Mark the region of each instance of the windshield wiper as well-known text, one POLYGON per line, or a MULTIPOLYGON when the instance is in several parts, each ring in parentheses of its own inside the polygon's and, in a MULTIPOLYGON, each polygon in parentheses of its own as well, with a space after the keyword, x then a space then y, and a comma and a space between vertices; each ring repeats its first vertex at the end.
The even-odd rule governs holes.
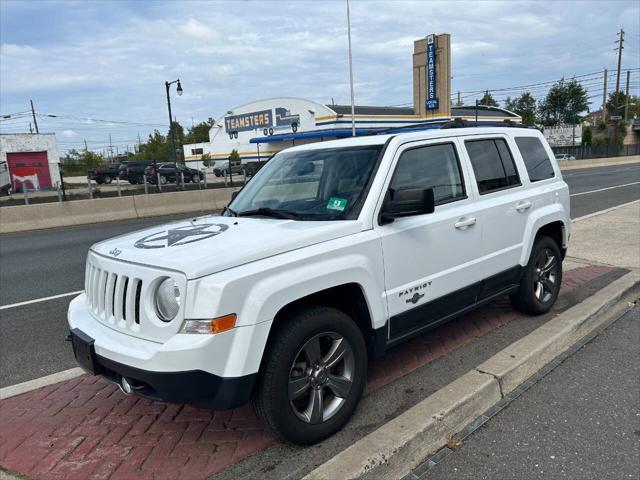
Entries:
POLYGON ((267 207, 263 207, 256 209, 237 212, 237 216, 266 216, 275 218, 286 219, 299 219, 300 215, 294 212, 288 210, 280 209, 274 209, 267 207))
POLYGON ((230 216, 237 217, 238 215, 238 213, 234 210, 227 206, 226 205, 223 209, 222 213, 228 212, 232 215, 230 216))

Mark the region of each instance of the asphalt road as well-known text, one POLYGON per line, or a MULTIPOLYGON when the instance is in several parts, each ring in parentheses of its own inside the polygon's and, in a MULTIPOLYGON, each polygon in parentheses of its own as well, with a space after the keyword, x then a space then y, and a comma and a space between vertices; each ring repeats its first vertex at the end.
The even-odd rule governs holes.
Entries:
POLYGON ((640 406, 639 402, 640 382, 640 308, 636 307, 536 384, 467 439, 459 449, 447 457, 421 477, 426 480, 465 479, 590 479, 615 480, 627 478, 637 479, 640 468, 640 406))
MULTIPOLYGON (((95 242, 128 232, 163 223, 186 215, 124 221, 13 234, 0 236, 0 306, 76 291, 83 289, 85 259, 88 248, 95 242)), ((75 366, 67 345, 59 340, 66 334, 65 318, 67 306, 71 296, 35 304, 0 310, 0 345, 23 345, 27 337, 30 348, 23 350, 24 362, 13 364, 11 373, 0 363, 0 386, 10 385, 75 366)), ((623 165, 565 172, 564 176, 571 189, 571 205, 573 218, 640 198, 640 184, 618 187, 640 181, 640 165, 623 165), (590 193, 594 190, 610 187, 616 188, 590 193)))

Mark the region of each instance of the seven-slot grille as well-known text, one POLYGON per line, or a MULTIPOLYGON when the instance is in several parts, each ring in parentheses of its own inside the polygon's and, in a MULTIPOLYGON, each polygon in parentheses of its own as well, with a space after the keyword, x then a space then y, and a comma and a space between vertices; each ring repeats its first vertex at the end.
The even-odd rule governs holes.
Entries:
POLYGON ((127 327, 134 330, 138 330, 140 322, 140 300, 142 288, 142 279, 114 273, 100 268, 88 262, 86 271, 85 286, 87 301, 94 315, 105 321, 127 327))

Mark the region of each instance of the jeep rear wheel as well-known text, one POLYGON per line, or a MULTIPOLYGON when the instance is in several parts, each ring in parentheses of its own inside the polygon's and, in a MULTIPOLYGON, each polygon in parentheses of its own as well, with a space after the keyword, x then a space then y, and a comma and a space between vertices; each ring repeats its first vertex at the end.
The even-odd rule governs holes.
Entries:
POLYGON ((360 399, 366 382, 367 362, 366 346, 359 328, 351 318, 339 310, 326 307, 310 307, 281 320, 283 324, 275 331, 268 347, 252 404, 257 414, 275 433, 288 442, 304 445, 314 444, 332 435, 345 425, 353 413, 360 399))
POLYGON ((548 312, 554 304, 559 293, 562 277, 562 258, 559 246, 551 237, 541 236, 536 239, 533 246, 529 261, 526 267, 518 289, 510 298, 514 307, 523 312, 532 315, 539 315, 548 312))

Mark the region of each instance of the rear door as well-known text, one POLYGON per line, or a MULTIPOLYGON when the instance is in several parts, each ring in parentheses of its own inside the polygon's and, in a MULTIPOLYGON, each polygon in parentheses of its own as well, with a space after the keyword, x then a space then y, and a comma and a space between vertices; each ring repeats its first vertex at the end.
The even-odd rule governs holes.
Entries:
POLYGON ((520 270, 519 266, 523 244, 523 235, 533 203, 522 180, 521 170, 516 163, 514 152, 515 146, 507 135, 493 134, 464 138, 464 153, 472 167, 474 179, 473 186, 478 196, 477 205, 482 211, 483 223, 480 253, 486 278, 480 297, 490 296, 518 282, 520 270))
POLYGON ((390 316, 389 335, 391 341, 397 341, 444 319, 448 314, 465 308, 474 303, 483 274, 477 262, 481 249, 481 218, 473 200, 473 194, 467 189, 469 174, 459 155, 459 142, 454 138, 409 143, 399 148, 385 190, 405 188, 433 188, 436 205, 434 213, 397 218, 392 223, 380 225, 378 220, 375 227, 382 239, 385 274, 386 297, 390 316))

